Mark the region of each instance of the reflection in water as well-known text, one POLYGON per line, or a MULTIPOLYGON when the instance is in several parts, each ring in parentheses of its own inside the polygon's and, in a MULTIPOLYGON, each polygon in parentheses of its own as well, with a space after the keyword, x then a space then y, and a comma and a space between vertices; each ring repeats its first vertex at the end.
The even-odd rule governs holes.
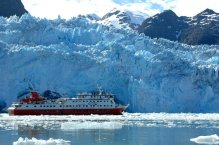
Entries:
POLYGON ((42 132, 46 132, 46 130, 42 128, 39 128, 30 126, 18 125, 18 135, 20 136, 32 138, 35 137, 33 138, 38 138, 38 135, 42 132))
POLYGON ((72 145, 131 145, 140 145, 138 144, 147 145, 194 145, 194 143, 190 141, 191 138, 196 137, 200 135, 211 134, 219 134, 219 128, 200 128, 184 127, 186 128, 178 127, 174 127, 170 128, 166 127, 144 127, 146 126, 141 127, 137 126, 123 125, 121 129, 83 129, 65 130, 61 130, 61 128, 57 129, 46 129, 38 126, 32 127, 34 126, 19 126, 17 130, 4 130, 0 129, 0 136, 5 144, 13 144, 11 143, 19 140, 17 139, 21 137, 26 138, 24 137, 30 138, 34 137, 38 139, 45 140, 49 140, 49 138, 60 139, 67 140, 65 141, 70 141, 72 145))
POLYGON ((59 136, 58 134, 60 133, 56 130, 52 131, 54 130, 49 130, 44 128, 40 126, 29 126, 19 125, 17 131, 19 137, 21 137, 26 138, 24 137, 31 138, 41 138, 48 139, 52 137, 53 136, 59 136))
POLYGON ((61 129, 64 130, 71 130, 88 129, 109 129, 113 130, 117 129, 121 129, 124 124, 124 122, 114 121, 82 121, 78 122, 80 121, 76 121, 74 122, 65 122, 61 123, 61 129))

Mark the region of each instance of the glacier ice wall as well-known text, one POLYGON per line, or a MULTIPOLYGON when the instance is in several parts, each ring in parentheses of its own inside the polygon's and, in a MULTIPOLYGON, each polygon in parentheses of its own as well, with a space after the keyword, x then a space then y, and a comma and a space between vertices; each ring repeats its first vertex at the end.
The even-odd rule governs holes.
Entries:
POLYGON ((28 88, 28 82, 32 82, 36 90, 42 92, 48 89, 59 92, 67 96, 73 96, 77 92, 90 91, 96 89, 97 84, 104 89, 113 92, 121 103, 130 103, 129 112, 219 112, 219 46, 210 46, 206 45, 196 46, 191 46, 170 41, 163 39, 150 39, 144 35, 140 35, 134 32, 117 29, 90 22, 82 18, 74 18, 70 20, 57 19, 53 20, 39 19, 28 15, 23 15, 19 20, 16 16, 8 19, 0 17, 0 99, 5 100, 8 105, 17 100, 17 95, 28 88))

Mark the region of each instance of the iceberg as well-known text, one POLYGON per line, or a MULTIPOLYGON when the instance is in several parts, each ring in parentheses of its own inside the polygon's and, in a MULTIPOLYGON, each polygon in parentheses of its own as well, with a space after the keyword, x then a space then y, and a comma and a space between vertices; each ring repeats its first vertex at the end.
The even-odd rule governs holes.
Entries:
POLYGON ((78 92, 93 91, 97 85, 108 91, 116 94, 118 101, 124 104, 129 104, 128 112, 219 112, 218 102, 219 104, 219 68, 218 64, 219 46, 214 45, 210 45, 191 46, 163 39, 151 39, 148 37, 129 30, 117 29, 113 27, 108 27, 88 20, 82 17, 74 18, 67 20, 61 19, 51 20, 36 18, 26 14, 19 19, 15 16, 8 18, 0 17, 0 96, 8 105, 17 100, 17 96, 27 89, 30 81, 36 90, 40 92, 47 90, 58 92, 63 96, 73 97, 78 92))
POLYGON ((212 145, 219 144, 219 138, 217 134, 212 134, 214 135, 205 136, 201 136, 194 138, 193 138, 189 140, 198 144, 207 144, 212 145))
POLYGON ((47 140, 38 139, 34 138, 31 139, 25 138, 20 137, 18 140, 18 141, 13 142, 13 145, 70 145, 70 141, 66 141, 62 139, 55 139, 51 138, 47 140))

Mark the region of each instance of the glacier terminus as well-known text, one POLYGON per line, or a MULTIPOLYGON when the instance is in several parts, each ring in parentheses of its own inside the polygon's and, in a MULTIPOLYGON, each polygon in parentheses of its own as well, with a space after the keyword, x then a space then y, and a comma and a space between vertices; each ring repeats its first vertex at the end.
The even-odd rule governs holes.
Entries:
POLYGON ((8 18, 0 17, 0 94, 1 106, 10 106, 11 103, 17 101, 17 96, 28 88, 29 80, 39 92, 50 90, 58 92, 65 96, 74 96, 76 92, 82 92, 94 90, 97 84, 106 90, 113 92, 121 103, 130 104, 128 111, 131 112, 219 112, 219 46, 215 45, 201 45, 193 46, 171 41, 164 39, 151 39, 143 34, 139 34, 132 30, 117 29, 99 24, 82 17, 74 18, 69 20, 59 19, 51 20, 36 18, 26 14, 19 18, 15 16, 8 18))

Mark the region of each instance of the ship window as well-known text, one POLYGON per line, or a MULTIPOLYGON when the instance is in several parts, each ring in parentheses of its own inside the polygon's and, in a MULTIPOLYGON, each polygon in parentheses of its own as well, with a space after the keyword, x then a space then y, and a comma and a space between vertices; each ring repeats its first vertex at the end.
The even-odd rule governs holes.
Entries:
POLYGON ((71 107, 71 105, 68 106, 71 107))
POLYGON ((65 106, 68 107, 68 105, 65 106))
POLYGON ((28 107, 27 105, 26 107, 28 107))
POLYGON ((42 107, 41 104, 40 107, 42 107))
POLYGON ((59 106, 62 107, 62 105, 59 106))
POLYGON ((51 105, 50 107, 52 107, 51 105))
POLYGON ((55 105, 52 107, 57 107, 55 105))
POLYGON ((73 100, 72 102, 74 102, 73 100))
POLYGON ((36 106, 37 105, 33 106, 36 107, 36 106))

